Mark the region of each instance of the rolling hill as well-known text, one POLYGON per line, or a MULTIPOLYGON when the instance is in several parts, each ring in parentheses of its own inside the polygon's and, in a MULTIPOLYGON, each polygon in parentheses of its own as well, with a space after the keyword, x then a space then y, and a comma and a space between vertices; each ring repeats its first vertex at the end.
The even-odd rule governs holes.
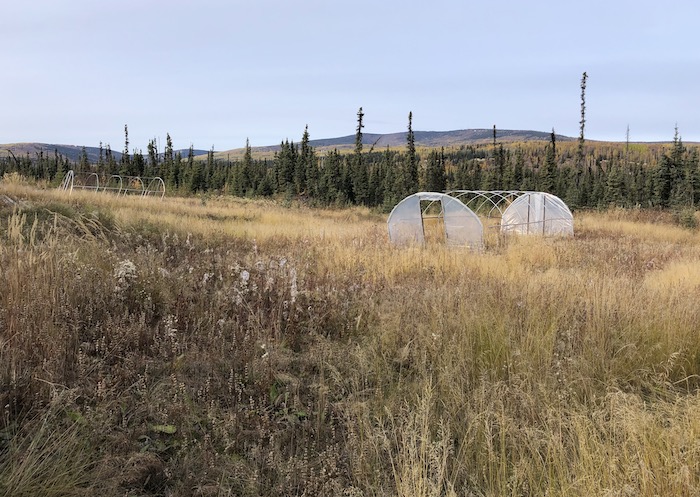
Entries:
MULTIPOLYGON (((428 148, 451 147, 492 142, 494 130, 482 128, 447 131, 414 131, 416 146, 428 148)), ((83 146, 39 143, 15 143, 0 145, 0 158, 9 156, 37 158, 42 153, 51 157, 56 153, 74 162, 79 162, 83 146)), ((405 147, 407 138, 407 132, 402 132, 385 134, 363 133, 364 150, 405 147)), ((497 130, 497 138, 499 142, 529 141, 538 141, 549 140, 551 133, 527 130, 497 130)), ((320 152, 336 149, 340 151, 354 149, 355 134, 340 137, 311 140, 310 144, 320 152)), ((255 157, 271 157, 280 149, 279 145, 251 147, 255 157)), ((245 148, 238 148, 224 151, 215 152, 215 159, 236 159, 243 156, 245 148)), ((99 158, 99 148, 85 146, 89 161, 97 162, 99 158)), ((557 134, 558 141, 570 141, 576 139, 557 134)), ((195 156, 207 156, 207 150, 194 150, 195 156)), ((119 162, 123 153, 112 150, 113 157, 119 162)), ((183 157, 187 157, 188 149, 179 150, 183 157)))
MULTIPOLYGON (((417 147, 434 148, 490 143, 493 139, 493 130, 481 128, 446 131, 414 131, 415 143, 417 147)), ((367 151, 373 149, 396 148, 405 147, 407 140, 407 131, 395 133, 385 134, 363 133, 363 145, 367 151)), ((497 130, 497 141, 502 142, 531 141, 545 141, 550 139, 550 133, 530 130, 497 130)), ((309 144, 321 152, 336 149, 340 151, 353 149, 355 145, 355 134, 334 138, 310 140, 309 144)), ((260 157, 266 156, 270 157, 280 149, 279 145, 251 147, 253 155, 260 157)), ((244 148, 239 148, 226 151, 216 152, 215 157, 232 159, 242 157, 244 153, 244 148)), ((558 141, 572 141, 577 139, 559 134, 555 136, 558 141)))
MULTIPOLYGON (((53 157, 55 153, 73 162, 79 162, 83 146, 73 145, 52 144, 38 143, 15 143, 11 144, 0 144, 0 158, 6 157, 14 155, 17 159, 28 156, 34 159, 43 153, 44 156, 53 157)), ((96 163, 99 159, 99 147, 91 147, 85 146, 88 158, 91 163, 96 163)), ((120 161, 122 156, 122 152, 112 150, 112 155, 116 161, 120 161)), ((190 149, 183 149, 181 150, 175 150, 174 153, 180 152, 183 157, 187 157, 190 149)), ((206 155, 208 150, 194 150, 194 156, 206 155)))

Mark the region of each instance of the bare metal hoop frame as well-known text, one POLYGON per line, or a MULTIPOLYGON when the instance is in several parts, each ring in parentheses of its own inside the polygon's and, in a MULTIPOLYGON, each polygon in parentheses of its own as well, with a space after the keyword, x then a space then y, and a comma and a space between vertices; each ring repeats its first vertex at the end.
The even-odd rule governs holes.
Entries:
POLYGON ((480 190, 451 190, 446 193, 459 199, 476 213, 498 222, 487 227, 505 232, 538 233, 546 234, 546 227, 555 224, 570 226, 573 234, 573 217, 568 207, 560 198, 548 193, 535 191, 507 190, 496 190, 492 191, 480 190), (511 205, 519 198, 527 195, 527 217, 520 223, 505 223, 503 216, 511 205), (540 195, 542 199, 541 213, 538 213, 537 221, 530 219, 530 199, 540 195), (553 203, 552 207, 556 207, 564 215, 554 216, 548 215, 549 210, 548 206, 553 203))
MULTIPOLYGON (((487 190, 450 190, 445 193, 458 199, 475 213, 484 216, 489 219, 497 217, 501 218, 505 210, 515 199, 524 194, 534 192, 511 190, 485 191, 487 190)), ((430 202, 423 210, 423 216, 428 218, 433 217, 442 217, 442 212, 436 215, 431 215, 427 212, 431 210, 434 202, 430 202)))
POLYGON ((492 191, 480 190, 451 190, 446 193, 459 199, 476 213, 487 216, 487 218, 502 217, 503 213, 514 200, 523 195, 527 194, 540 193, 533 191, 507 190, 496 190, 492 191))
POLYGON ((113 175, 100 175, 94 172, 90 173, 77 173, 70 169, 65 175, 59 187, 60 190, 68 191, 70 194, 74 189, 87 190, 96 192, 109 192, 118 195, 131 195, 160 197, 162 199, 165 195, 165 184, 162 178, 158 177, 148 178, 137 176, 113 175))

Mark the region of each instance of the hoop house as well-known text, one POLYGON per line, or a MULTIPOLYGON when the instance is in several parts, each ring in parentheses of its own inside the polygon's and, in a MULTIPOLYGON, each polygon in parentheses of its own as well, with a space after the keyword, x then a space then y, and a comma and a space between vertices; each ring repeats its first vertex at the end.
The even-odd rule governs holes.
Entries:
POLYGON ((478 247, 482 245, 483 235, 483 226, 480 220, 473 211, 456 198, 442 193, 428 192, 420 192, 407 197, 396 205, 389 216, 388 221, 389 238, 394 245, 426 244, 426 221, 436 221, 440 233, 444 232, 444 241, 447 246, 463 246, 478 247), (421 202, 427 203, 426 208, 422 207, 421 202), (429 212, 435 211, 439 210, 435 215, 429 212))
POLYGON ((542 192, 527 192, 515 199, 502 214, 501 223, 501 231, 505 233, 554 235, 560 235, 573 236, 573 215, 565 203, 557 196, 542 192))

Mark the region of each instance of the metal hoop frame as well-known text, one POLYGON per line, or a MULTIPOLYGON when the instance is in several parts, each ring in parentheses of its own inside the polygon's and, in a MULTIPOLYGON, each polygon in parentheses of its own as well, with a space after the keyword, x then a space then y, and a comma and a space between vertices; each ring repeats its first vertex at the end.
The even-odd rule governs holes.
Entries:
POLYGON ((149 178, 137 176, 113 175, 105 175, 101 176, 97 173, 77 173, 69 169, 58 188, 71 193, 75 189, 88 190, 98 192, 109 192, 121 195, 158 196, 162 199, 165 195, 165 184, 162 178, 158 177, 149 178))
POLYGON ((535 191, 507 190, 496 190, 492 191, 480 190, 451 190, 446 193, 459 199, 476 213, 483 215, 489 219, 499 219, 497 223, 487 227, 507 232, 514 231, 528 233, 539 233, 546 234, 545 227, 557 223, 562 223, 571 227, 573 233, 573 218, 570 210, 560 198, 548 193, 535 191), (527 195, 528 207, 527 219, 521 223, 515 223, 503 224, 503 215, 512 204, 519 198, 527 195), (537 220, 530 220, 530 199, 534 196, 542 196, 542 211, 537 220), (547 198, 559 205, 561 210, 565 213, 565 217, 551 217, 547 215, 547 198))

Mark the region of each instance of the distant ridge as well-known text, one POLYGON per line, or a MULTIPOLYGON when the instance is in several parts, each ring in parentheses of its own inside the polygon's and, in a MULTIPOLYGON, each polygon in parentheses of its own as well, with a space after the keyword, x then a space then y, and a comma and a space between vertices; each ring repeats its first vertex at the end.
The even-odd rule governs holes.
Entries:
MULTIPOLYGON (((426 147, 436 147, 462 145, 480 143, 490 143, 493 139, 493 129, 464 129, 466 130, 443 131, 414 131, 415 142, 417 146, 426 147)), ((363 145, 372 145, 383 148, 388 147, 405 146, 407 141, 407 132, 386 134, 373 134, 369 133, 363 134, 363 145)), ((516 141, 550 140, 550 133, 534 131, 510 130, 497 130, 496 140, 509 142, 516 141)), ((313 140, 309 141, 312 146, 324 147, 340 145, 355 145, 355 135, 350 135, 341 138, 313 140)), ((557 140, 567 141, 575 139, 561 135, 556 135, 557 140)))
MULTIPOLYGON (((493 140, 493 129, 468 129, 448 131, 414 131, 416 147, 436 148, 489 143, 493 140)), ((79 162, 83 146, 39 143, 15 143, 0 145, 0 158, 13 155, 19 159, 28 155, 33 159, 42 154, 51 158, 56 152, 61 156, 73 162, 79 162)), ((363 133, 363 143, 365 150, 404 147, 407 141, 407 131, 385 134, 363 133)), ((529 141, 546 141, 550 139, 550 133, 530 130, 497 130, 497 141, 502 142, 529 141)), ((310 145, 322 151, 352 149, 355 144, 355 134, 340 137, 310 140, 310 145)), ((271 155, 280 149, 280 144, 264 146, 251 147, 252 152, 257 156, 271 155)), ((229 158, 233 159, 244 156, 244 147, 230 150, 215 152, 215 158, 229 158)), ((94 163, 99 160, 99 147, 89 147, 85 147, 90 162, 94 163)), ((556 139, 560 141, 572 141, 576 138, 556 134, 556 139)), ((112 155, 116 161, 120 161, 122 155, 121 151, 112 150, 112 155)), ((208 150, 194 150, 195 156, 207 155, 208 150)), ((174 150, 174 153, 180 152, 183 157, 187 157, 189 149, 174 150)))
MULTIPOLYGON (((14 143, 12 144, 0 144, 0 158, 7 157, 13 155, 18 159, 25 158, 28 154, 31 159, 35 159, 43 153, 44 157, 53 158, 55 153, 73 162, 79 162, 83 146, 55 144, 35 143, 14 143)), ((99 159, 99 147, 92 147, 84 146, 90 163, 97 163, 99 159)), ((111 152, 113 157, 117 162, 121 160, 122 152, 113 150, 111 152)), ((183 149, 181 150, 174 150, 174 154, 180 152, 184 159, 189 153, 189 149, 183 149)), ((194 156, 205 155, 209 152, 205 150, 194 150, 194 156)), ((106 151, 106 145, 103 149, 103 158, 106 151)), ((146 158, 147 152, 141 151, 146 158)))
MULTIPOLYGON (((440 147, 451 147, 489 143, 493 141, 493 129, 484 128, 480 129, 469 129, 446 131, 414 131, 415 143, 417 147, 435 148, 440 147)), ((379 149, 398 147, 405 147, 407 140, 407 131, 395 133, 385 134, 363 133, 363 145, 367 151, 374 147, 375 151, 379 149)), ((497 142, 533 141, 546 141, 550 139, 551 133, 528 130, 497 130, 497 142)), ((353 148, 355 144, 355 134, 334 138, 309 140, 310 145, 322 151, 327 151, 335 149, 344 150, 353 148)), ((252 154, 261 155, 270 155, 279 150, 279 145, 251 147, 252 154)), ((236 158, 243 155, 244 148, 239 148, 215 153, 217 158, 227 157, 236 158)), ((555 134, 557 141, 574 141, 576 138, 555 134)), ((294 139, 295 144, 300 142, 294 139)))

